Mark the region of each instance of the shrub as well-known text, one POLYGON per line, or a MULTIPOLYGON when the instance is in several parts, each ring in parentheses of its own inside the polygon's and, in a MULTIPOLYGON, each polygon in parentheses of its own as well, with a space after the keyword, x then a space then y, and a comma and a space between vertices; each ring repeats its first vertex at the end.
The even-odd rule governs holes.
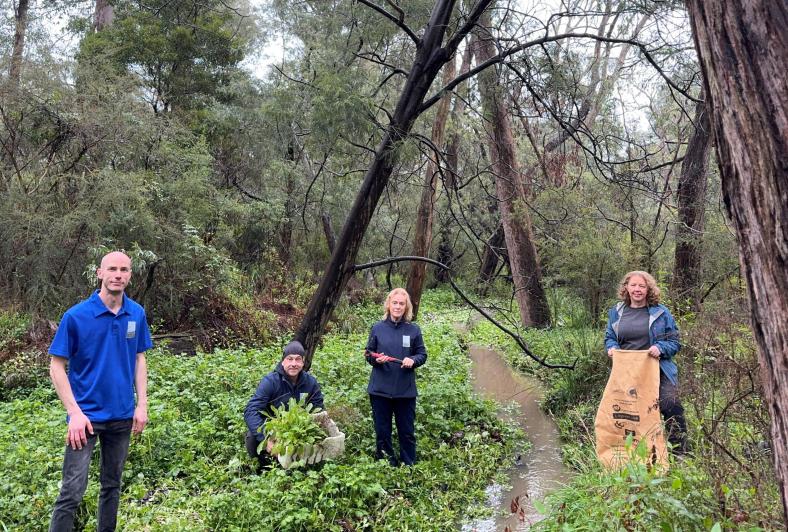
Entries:
POLYGON ((570 485, 548 495, 545 512, 549 517, 533 526, 533 530, 567 530, 608 531, 612 530, 649 531, 710 530, 715 524, 716 511, 713 494, 706 475, 702 471, 688 465, 680 468, 673 467, 667 475, 647 466, 647 446, 642 443, 630 451, 633 459, 619 471, 607 471, 595 464, 574 478, 570 485))

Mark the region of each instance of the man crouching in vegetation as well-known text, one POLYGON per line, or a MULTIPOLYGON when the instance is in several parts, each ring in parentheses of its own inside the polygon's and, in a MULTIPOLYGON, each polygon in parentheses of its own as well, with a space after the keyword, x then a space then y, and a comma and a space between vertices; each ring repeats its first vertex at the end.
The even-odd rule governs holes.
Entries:
POLYGON ((258 453, 258 447, 265 437, 264 425, 265 421, 264 413, 272 414, 272 408, 287 404, 291 397, 297 401, 305 396, 305 403, 310 403, 316 408, 323 408, 323 397, 320 386, 315 377, 303 370, 304 364, 304 349, 301 343, 297 341, 292 341, 284 347, 282 360, 275 369, 266 375, 260 382, 255 393, 249 401, 244 412, 244 416, 248 429, 245 440, 247 451, 252 458, 256 458, 261 469, 270 463, 270 452, 273 445, 270 439, 267 446, 267 452, 258 453))
POLYGON ((128 452, 131 433, 140 434, 147 423, 147 368, 144 352, 153 346, 144 309, 123 293, 131 278, 131 259, 122 252, 113 252, 103 257, 97 275, 102 285, 91 297, 70 308, 63 316, 50 348, 50 375, 58 396, 66 409, 68 425, 60 493, 55 503, 49 531, 70 531, 73 527, 75 512, 83 497, 88 481, 88 475, 93 449, 99 439, 101 460, 100 477, 101 487, 98 506, 98 531, 115 531, 122 473, 128 452))

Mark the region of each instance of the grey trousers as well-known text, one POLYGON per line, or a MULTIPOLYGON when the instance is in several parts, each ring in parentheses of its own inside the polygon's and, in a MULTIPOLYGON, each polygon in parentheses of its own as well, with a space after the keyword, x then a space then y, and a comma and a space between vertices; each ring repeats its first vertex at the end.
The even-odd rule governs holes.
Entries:
POLYGON ((89 467, 97 440, 100 441, 100 456, 101 460, 100 479, 101 484, 98 507, 98 530, 102 532, 115 530, 116 524, 122 473, 128 453, 132 423, 132 419, 92 424, 94 435, 87 434, 88 438, 87 444, 77 451, 66 444, 64 459, 61 490, 55 504, 50 525, 49 532, 69 532, 73 529, 75 513, 87 488, 89 467))

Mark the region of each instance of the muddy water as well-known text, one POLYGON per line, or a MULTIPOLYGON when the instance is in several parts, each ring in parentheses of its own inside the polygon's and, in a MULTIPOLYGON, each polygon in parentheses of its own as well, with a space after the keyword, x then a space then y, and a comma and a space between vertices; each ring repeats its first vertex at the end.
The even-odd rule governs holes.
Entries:
POLYGON ((533 506, 532 500, 542 500, 547 492, 561 485, 569 479, 569 473, 561 461, 559 436, 554 422, 541 411, 538 402, 542 396, 540 384, 535 380, 512 370, 497 352, 481 346, 471 346, 470 351, 474 388, 483 397, 492 399, 505 405, 513 403, 515 408, 503 409, 499 415, 503 420, 520 425, 532 445, 530 450, 512 457, 512 465, 509 471, 509 482, 511 489, 494 484, 488 488, 488 504, 497 509, 494 518, 477 521, 463 526, 463 531, 485 532, 502 531, 508 526, 512 530, 528 530, 529 524, 540 519, 540 515, 533 506), (510 513, 511 501, 518 497, 525 514, 524 518, 510 513))

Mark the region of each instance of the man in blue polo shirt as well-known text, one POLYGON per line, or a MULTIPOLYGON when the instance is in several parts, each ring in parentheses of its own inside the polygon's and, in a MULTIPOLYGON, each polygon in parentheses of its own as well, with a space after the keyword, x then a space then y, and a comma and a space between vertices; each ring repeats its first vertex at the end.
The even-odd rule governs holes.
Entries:
POLYGON ((100 492, 98 510, 98 531, 115 531, 122 472, 128 452, 131 432, 141 434, 147 422, 147 368, 144 352, 153 346, 143 307, 123 294, 131 276, 131 259, 122 252, 113 252, 103 257, 97 275, 102 285, 90 298, 72 307, 64 314, 49 350, 51 356, 50 375, 56 391, 66 410, 68 423, 61 489, 53 510, 49 531, 69 531, 73 528, 74 514, 82 499, 87 485, 92 452, 98 438, 101 450, 100 492))

